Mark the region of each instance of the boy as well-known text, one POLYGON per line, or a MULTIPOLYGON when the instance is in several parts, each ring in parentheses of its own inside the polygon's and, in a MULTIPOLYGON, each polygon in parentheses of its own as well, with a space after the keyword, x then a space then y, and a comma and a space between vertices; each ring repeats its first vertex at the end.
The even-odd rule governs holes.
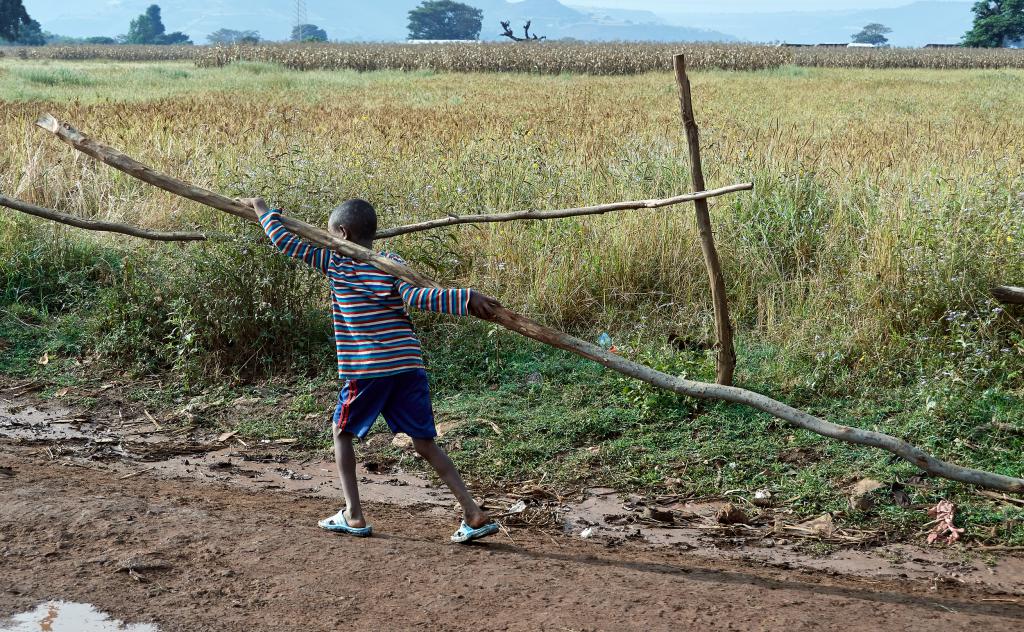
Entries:
MULTIPOLYGON (((346 507, 317 524, 325 530, 359 536, 370 536, 373 530, 362 515, 357 484, 353 438, 363 439, 380 413, 392 431, 409 435, 417 452, 428 461, 458 500, 465 514, 461 526, 450 539, 463 544, 498 532, 498 525, 477 505, 448 455, 434 441, 436 435, 427 380, 419 342, 403 304, 438 312, 489 319, 500 304, 495 299, 473 290, 419 288, 365 264, 323 248, 312 246, 286 230, 280 221, 280 211, 269 209, 261 197, 239 200, 254 209, 275 248, 322 271, 331 282, 334 332, 339 374, 344 382, 333 417, 333 435, 336 460, 346 507)), ((371 250, 378 223, 374 207, 362 199, 349 200, 332 210, 327 229, 332 234, 371 250)), ((400 263, 404 262, 394 254, 383 254, 400 263)))

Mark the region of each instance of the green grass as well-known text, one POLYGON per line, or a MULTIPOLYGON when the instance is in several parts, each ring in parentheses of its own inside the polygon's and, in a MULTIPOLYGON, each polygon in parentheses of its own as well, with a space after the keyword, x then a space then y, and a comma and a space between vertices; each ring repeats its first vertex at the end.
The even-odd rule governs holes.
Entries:
POLYGON ((27 69, 15 73, 17 77, 28 84, 50 87, 68 87, 75 88, 96 86, 97 81, 85 73, 78 72, 65 68, 50 69, 27 69))
MULTIPOLYGON (((257 229, 168 197, 38 136, 27 123, 47 109, 160 169, 231 195, 265 193, 295 216, 318 224, 336 200, 358 195, 375 201, 385 226, 450 213, 556 207, 681 193, 690 187, 674 86, 668 73, 620 77, 295 72, 260 63, 208 70, 180 63, 49 63, 1 60, 1 189, 68 212, 161 228, 202 227, 220 238, 190 246, 159 245, 59 228, 2 211, 0 224, 0 372, 67 382, 90 379, 84 359, 131 377, 158 377, 169 387, 134 394, 154 409, 179 410, 193 401, 211 404, 199 423, 238 429, 248 438, 301 437, 307 446, 323 447, 335 384, 323 280, 271 251, 257 229), (265 401, 259 413, 235 418, 229 400, 253 393, 265 401)), ((1024 408, 1024 312, 997 307, 987 288, 1024 275, 1021 154, 1022 71, 845 71, 785 68, 757 73, 695 74, 709 181, 718 184, 754 179, 756 191, 712 203, 739 344, 739 383, 839 423, 881 429, 958 463, 1020 476, 1021 435, 992 430, 991 420, 1018 425, 1024 408)), ((460 465, 479 481, 506 486, 533 479, 568 488, 592 483, 653 492, 671 486, 696 495, 766 487, 802 515, 845 508, 845 488, 862 475, 889 482, 911 477, 914 469, 877 451, 830 442, 744 409, 669 395, 487 325, 420 317, 441 421, 459 422, 446 441, 460 465)), ((696 348, 709 340, 712 322, 701 255, 688 207, 574 220, 439 231, 386 244, 446 284, 480 286, 520 311, 589 339, 609 331, 624 354, 671 374, 711 380, 712 360, 704 353, 672 349, 670 338, 696 348)), ((997 541, 1022 542, 1020 510, 1002 509, 963 486, 936 482, 912 494, 923 505, 945 494, 959 502, 976 536, 995 526, 997 541)), ((888 503, 868 515, 846 514, 841 520, 909 532, 926 519, 888 503)), ((399 458, 385 441, 376 441, 372 458, 399 458)))
MULTIPOLYGON (((303 100, 324 98, 330 93, 375 85, 400 86, 407 78, 406 72, 384 71, 370 74, 353 71, 293 71, 276 64, 256 62, 242 62, 223 69, 195 67, 191 62, 134 62, 92 61, 80 62, 34 61, 0 58, 0 98, 12 102, 39 101, 59 101, 72 98, 84 103, 101 103, 112 99, 125 102, 151 101, 182 96, 219 93, 265 94, 272 90, 284 90, 303 100)), ((423 71, 410 74, 419 78, 430 78, 434 73, 423 71)))

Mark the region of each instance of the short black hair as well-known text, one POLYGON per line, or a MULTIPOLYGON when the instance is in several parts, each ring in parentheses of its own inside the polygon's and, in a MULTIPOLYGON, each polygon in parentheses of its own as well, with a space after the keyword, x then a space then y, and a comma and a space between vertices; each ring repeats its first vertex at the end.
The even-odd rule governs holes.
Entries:
POLYGON ((373 238, 377 231, 377 216, 374 207, 366 200, 355 198, 346 201, 339 205, 331 212, 328 225, 329 230, 333 232, 345 227, 351 241, 365 241, 373 238))

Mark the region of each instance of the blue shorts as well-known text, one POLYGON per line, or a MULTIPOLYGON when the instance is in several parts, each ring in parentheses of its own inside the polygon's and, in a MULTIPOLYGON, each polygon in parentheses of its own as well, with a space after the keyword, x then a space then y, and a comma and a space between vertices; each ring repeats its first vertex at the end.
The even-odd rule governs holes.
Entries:
POLYGON ((393 433, 403 433, 415 439, 426 439, 437 437, 432 409, 427 375, 424 369, 417 369, 383 377, 352 379, 347 380, 339 394, 338 401, 333 417, 334 433, 349 433, 361 439, 365 437, 378 416, 382 415, 393 433))

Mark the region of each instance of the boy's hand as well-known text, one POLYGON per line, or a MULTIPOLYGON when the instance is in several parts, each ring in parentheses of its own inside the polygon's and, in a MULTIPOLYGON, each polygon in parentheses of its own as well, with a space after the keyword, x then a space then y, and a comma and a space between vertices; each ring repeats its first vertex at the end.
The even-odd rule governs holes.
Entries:
POLYGON ((252 208, 258 216, 270 211, 262 197, 255 197, 253 198, 238 198, 236 201, 245 206, 252 208))
POLYGON ((478 318, 485 320, 491 320, 495 315, 497 309, 501 307, 500 302, 493 298, 476 290, 471 290, 469 305, 470 314, 478 318))

